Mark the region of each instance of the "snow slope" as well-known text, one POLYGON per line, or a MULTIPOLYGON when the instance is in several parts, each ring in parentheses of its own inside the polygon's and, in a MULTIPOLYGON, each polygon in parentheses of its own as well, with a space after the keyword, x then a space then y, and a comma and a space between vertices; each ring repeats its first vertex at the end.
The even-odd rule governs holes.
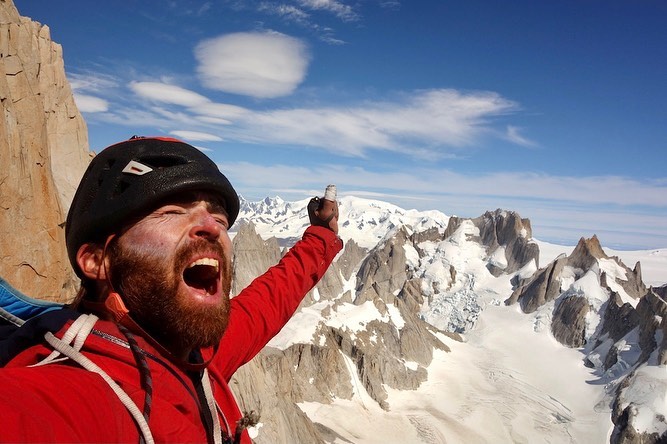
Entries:
MULTIPOLYGON (((429 305, 423 308, 422 315, 428 322, 444 330, 463 332, 464 343, 441 334, 439 338, 451 348, 450 352, 437 352, 428 370, 428 381, 412 392, 388 389, 389 411, 382 410, 365 392, 352 363, 348 362, 355 394, 352 400, 336 399, 330 404, 303 403, 299 406, 313 421, 329 428, 340 436, 334 442, 375 443, 414 442, 437 443, 536 443, 545 442, 608 443, 613 426, 610 415, 610 397, 605 385, 618 383, 611 377, 603 378, 593 369, 582 365, 586 350, 568 349, 554 339, 549 328, 554 306, 553 300, 530 315, 522 313, 518 305, 506 306, 502 303, 511 293, 510 275, 495 277, 488 272, 486 252, 479 244, 468 240, 477 228, 464 222, 453 236, 441 241, 419 245, 429 260, 420 259, 416 251, 406 251, 409 269, 423 279, 423 296, 433 296, 429 305), (444 289, 450 284, 449 265, 457 267, 457 278, 450 290, 439 295, 429 295, 435 283, 444 289)), ((405 224, 420 230, 435 226, 443 233, 449 218, 440 212, 407 211, 382 202, 346 197, 341 202, 341 237, 370 249, 396 227, 405 224)), ((294 343, 311 341, 318 322, 346 329, 352 335, 373 319, 391 323, 400 329, 403 321, 397 311, 381 315, 370 302, 360 305, 328 301, 321 301, 297 313, 283 331, 269 345, 283 349, 294 343)), ((250 206, 242 215, 254 222, 259 233, 265 238, 273 236, 294 241, 306 225, 305 200, 291 204, 268 199, 255 205, 263 212, 260 219, 253 218, 250 206)), ((655 413, 662 414, 667 408, 664 404, 665 376, 653 375, 654 367, 640 370, 636 377, 650 382, 664 396, 644 392, 633 386, 628 388, 627 399, 636 403, 641 410, 642 430, 656 429, 655 413)), ((667 249, 638 252, 605 250, 609 256, 618 256, 631 267, 640 259, 645 282, 657 286, 667 281, 667 249)), ((587 275, 564 284, 587 295, 590 305, 601 306, 603 297, 594 276, 587 275)), ((540 266, 544 266, 562 253, 569 254, 575 249, 537 241, 540 248, 540 266)), ((612 277, 617 271, 612 260, 601 265, 612 277)), ((344 290, 354 290, 354 275, 344 290)), ((535 271, 534 265, 519 272, 529 274, 535 271)), ((587 321, 592 324, 601 321, 593 315, 587 321)))

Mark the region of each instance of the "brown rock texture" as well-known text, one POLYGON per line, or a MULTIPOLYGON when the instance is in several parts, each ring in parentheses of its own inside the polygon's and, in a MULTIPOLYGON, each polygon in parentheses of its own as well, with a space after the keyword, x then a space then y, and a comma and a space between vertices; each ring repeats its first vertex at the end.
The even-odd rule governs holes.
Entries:
POLYGON ((67 209, 78 181, 90 159, 86 126, 74 102, 72 92, 65 76, 61 46, 51 41, 49 28, 20 15, 11 0, 2 0, 0 4, 0 86, 0 107, 2 111, 0 126, 0 275, 17 288, 30 296, 60 301, 72 299, 76 282, 66 255, 63 225, 67 209))

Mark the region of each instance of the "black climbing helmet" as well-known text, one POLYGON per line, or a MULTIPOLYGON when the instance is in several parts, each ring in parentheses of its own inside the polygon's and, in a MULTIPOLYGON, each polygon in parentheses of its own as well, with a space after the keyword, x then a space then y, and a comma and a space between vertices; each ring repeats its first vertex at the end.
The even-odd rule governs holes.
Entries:
POLYGON ((219 170, 215 163, 198 149, 177 139, 169 138, 147 138, 135 136, 129 140, 115 144, 101 151, 90 163, 79 184, 67 216, 65 232, 69 259, 75 271, 81 276, 76 260, 76 256, 80 246, 87 242, 104 241, 107 236, 119 230, 129 220, 153 209, 166 197, 182 192, 195 191, 208 191, 221 198, 231 227, 239 213, 239 198, 229 181, 219 170))

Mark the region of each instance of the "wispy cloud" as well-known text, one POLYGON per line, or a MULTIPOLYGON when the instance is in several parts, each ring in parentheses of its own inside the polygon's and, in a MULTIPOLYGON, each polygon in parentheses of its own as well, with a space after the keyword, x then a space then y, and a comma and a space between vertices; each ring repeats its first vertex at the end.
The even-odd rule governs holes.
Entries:
POLYGON ((304 79, 310 59, 306 44, 301 40, 276 32, 253 32, 251 33, 234 33, 203 41, 195 49, 195 56, 199 64, 197 70, 203 85, 211 89, 260 98, 274 98, 291 94, 304 79))
POLYGON ((517 107, 514 103, 494 93, 484 92, 463 93, 453 90, 415 91, 398 98, 394 101, 369 102, 337 107, 281 109, 253 113, 237 123, 238 137, 254 142, 267 142, 289 145, 302 145, 319 148, 343 155, 364 157, 368 149, 383 150, 408 153, 425 158, 440 158, 451 149, 469 146, 488 133, 490 118, 512 112, 517 107))
POLYGON ((296 23, 305 26, 310 27, 311 25, 309 21, 310 15, 304 10, 293 5, 271 2, 261 2, 258 7, 259 11, 278 16, 290 22, 296 23))
POLYGON ((334 0, 298 0, 298 3, 304 7, 314 10, 321 10, 330 12, 340 19, 346 21, 354 21, 359 19, 359 15, 355 12, 353 8, 345 3, 334 0))
POLYGON ((515 126, 509 125, 508 124, 506 132, 506 139, 515 144, 527 147, 535 147, 539 144, 533 141, 528 139, 520 134, 521 129, 515 126))
POLYGON ((269 1, 260 2, 257 8, 257 11, 277 17, 286 22, 292 23, 310 31, 320 40, 329 44, 336 45, 346 44, 344 40, 336 35, 335 29, 328 25, 323 25, 319 23, 322 13, 331 13, 337 18, 343 22, 355 22, 361 19, 360 15, 352 7, 341 2, 320 0, 316 1, 302 1, 300 0, 294 3, 280 3, 269 1))
POLYGON ((222 138, 216 135, 207 133, 192 131, 171 131, 170 134, 172 135, 190 142, 199 141, 215 142, 224 140, 222 138))
MULTIPOLYGON (((218 134, 230 141, 322 149, 341 156, 366 157, 369 150, 397 152, 424 159, 438 159, 451 157, 452 153, 475 144, 486 137, 498 137, 499 132, 494 129, 496 117, 511 115, 519 110, 518 104, 494 92, 482 91, 463 92, 452 89, 438 89, 404 92, 380 101, 360 100, 342 105, 328 105, 320 107, 286 107, 253 109, 217 102, 202 94, 176 84, 175 79, 163 75, 164 80, 141 80, 114 78, 108 75, 79 75, 74 76, 81 90, 94 91, 81 99, 82 110, 88 113, 99 112, 98 120, 120 124, 153 126, 169 131, 195 131, 218 134), (129 85, 130 96, 124 89, 122 85, 129 85)), ((307 60, 305 48, 299 40, 278 33, 238 33, 203 42, 198 48, 199 70, 208 86, 245 93, 255 97, 287 94, 295 88, 305 75, 307 60)), ((521 145, 530 143, 511 126, 507 131, 512 141, 521 145)))
POLYGON ((130 88, 137 96, 154 101, 183 106, 197 106, 209 102, 209 99, 199 94, 175 85, 159 82, 135 82, 130 83, 130 88))
POLYGON ((74 96, 75 102, 77 106, 81 112, 89 113, 93 113, 102 112, 108 111, 109 107, 109 103, 105 100, 101 98, 84 94, 76 93, 75 91, 74 96))
POLYGON ((301 167, 286 165, 261 166, 248 163, 224 164, 223 166, 233 172, 236 181, 266 187, 275 186, 278 182, 282 187, 299 188, 315 181, 324 182, 328 180, 341 184, 341 189, 363 189, 396 195, 410 195, 425 198, 440 196, 457 196, 468 200, 482 198, 500 201, 508 199, 519 201, 551 202, 551 205, 575 204, 581 207, 596 205, 654 208, 667 208, 667 186, 648 181, 612 176, 570 177, 528 173, 516 173, 508 172, 480 174, 464 174, 438 168, 385 171, 379 171, 358 167, 350 167, 342 164, 336 165, 301 167), (262 174, 251 174, 257 170, 262 174))
MULTIPOLYGON (((516 103, 492 92, 462 92, 450 89, 423 90, 397 95, 393 100, 367 101, 335 106, 257 110, 215 102, 197 93, 173 84, 158 82, 130 82, 130 90, 142 100, 128 101, 135 109, 120 104, 101 118, 118 123, 132 124, 140 111, 142 117, 133 124, 153 124, 162 128, 219 133, 227 140, 249 143, 320 149, 342 156, 355 157, 366 157, 369 150, 390 151, 424 159, 438 159, 451 157, 452 153, 476 144, 486 137, 494 137, 494 118, 515 113, 519 108, 516 103)), ((527 142, 525 138, 514 142, 524 146, 527 142)))
POLYGON ((71 87, 75 91, 86 92, 90 93, 107 91, 120 86, 121 84, 119 79, 111 74, 107 74, 95 71, 85 71, 81 72, 67 73, 67 77, 71 87))
POLYGON ((384 8, 398 10, 396 9, 400 9, 400 1, 396 0, 379 0, 379 5, 384 8))

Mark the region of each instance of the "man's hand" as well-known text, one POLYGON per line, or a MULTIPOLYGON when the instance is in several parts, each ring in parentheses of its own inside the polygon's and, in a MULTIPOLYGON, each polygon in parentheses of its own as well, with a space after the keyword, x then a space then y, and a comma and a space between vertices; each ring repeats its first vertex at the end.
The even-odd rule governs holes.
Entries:
POLYGON ((338 202, 318 197, 313 197, 308 204, 308 212, 311 225, 320 226, 331 229, 336 234, 338 234, 338 216, 339 218, 338 202))

